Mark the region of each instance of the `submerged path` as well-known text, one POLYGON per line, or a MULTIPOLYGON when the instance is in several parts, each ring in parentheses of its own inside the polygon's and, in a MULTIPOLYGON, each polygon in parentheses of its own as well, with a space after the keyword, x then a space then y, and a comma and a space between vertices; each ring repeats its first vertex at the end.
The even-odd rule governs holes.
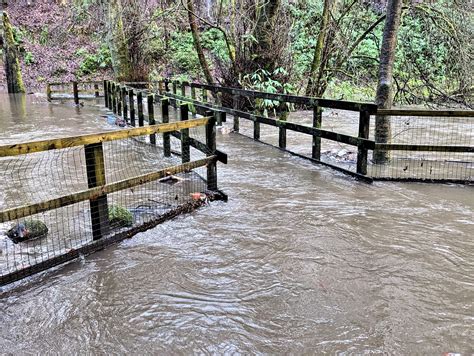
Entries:
POLYGON ((473 188, 468 186, 386 183, 364 184, 324 167, 317 166, 235 134, 218 135, 218 147, 229 154, 229 165, 219 167, 219 185, 230 197, 229 203, 214 203, 189 215, 180 217, 82 260, 23 282, 14 289, 6 289, 0 294, 1 322, 0 345, 5 353, 46 352, 141 353, 222 353, 227 352, 260 353, 382 352, 401 354, 440 354, 444 352, 472 353, 474 277, 474 209, 473 188))

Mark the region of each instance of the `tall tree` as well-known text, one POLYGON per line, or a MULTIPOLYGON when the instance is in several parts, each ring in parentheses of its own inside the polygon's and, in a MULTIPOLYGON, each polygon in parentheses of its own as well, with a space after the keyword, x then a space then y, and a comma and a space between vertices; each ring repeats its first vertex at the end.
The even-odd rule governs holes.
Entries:
POLYGON ((193 0, 187 0, 187 10, 189 23, 193 38, 195 48, 197 53, 201 68, 204 74, 206 80, 208 84, 213 84, 214 82, 208 63, 204 54, 203 48, 201 42, 199 30, 197 24, 194 7, 193 0))
POLYGON ((123 10, 121 0, 111 0, 108 2, 107 13, 107 17, 108 41, 111 54, 112 64, 116 79, 120 81, 125 80, 132 80, 132 65, 130 60, 130 56, 127 39, 125 35, 123 19, 123 10))
MULTIPOLYGON (((397 41, 397 34, 400 26, 402 10, 403 0, 389 0, 387 4, 386 17, 380 54, 379 75, 376 97, 376 103, 379 108, 384 109, 390 109, 392 105, 393 101, 392 85, 393 79, 393 69, 395 57, 397 41)), ((376 116, 375 131, 375 141, 378 143, 388 143, 391 138, 391 131, 390 116, 376 116)), ((389 151, 383 150, 376 150, 374 153, 374 159, 375 163, 382 164, 388 162, 390 158, 389 151)))
POLYGON ((320 28, 316 45, 309 75, 309 79, 306 90, 306 95, 311 96, 317 95, 320 80, 324 72, 324 67, 322 64, 322 60, 325 43, 330 27, 331 15, 334 9, 337 0, 324 0, 324 6, 322 15, 320 28))
POLYGON ((0 11, 2 15, 2 25, 0 28, 0 37, 3 37, 0 41, 0 48, 3 48, 4 56, 4 63, 6 75, 8 91, 10 93, 25 93, 25 88, 23 83, 21 69, 18 56, 18 51, 14 39, 13 32, 13 28, 7 13, 3 11, 0 11))

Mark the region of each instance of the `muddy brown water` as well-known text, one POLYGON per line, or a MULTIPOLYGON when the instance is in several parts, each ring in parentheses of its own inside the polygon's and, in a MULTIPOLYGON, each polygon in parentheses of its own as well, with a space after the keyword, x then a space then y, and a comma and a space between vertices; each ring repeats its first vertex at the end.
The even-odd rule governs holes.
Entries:
MULTIPOLYGON (((218 147, 229 154, 229 165, 219 167, 219 185, 230 197, 229 203, 217 202, 188 215, 182 216, 98 253, 3 289, 0 295, 0 348, 6 354, 54 353, 179 354, 223 354, 227 353, 260 354, 354 354, 371 353, 440 355, 444 352, 473 353, 474 315, 474 190, 469 186, 389 183, 364 184, 325 167, 317 166, 236 134, 218 135, 218 147)), ((29 95, 25 102, 2 95, 0 99, 0 143, 6 143, 96 130, 106 124, 99 120, 100 108, 88 105, 81 109, 46 103, 29 95)))

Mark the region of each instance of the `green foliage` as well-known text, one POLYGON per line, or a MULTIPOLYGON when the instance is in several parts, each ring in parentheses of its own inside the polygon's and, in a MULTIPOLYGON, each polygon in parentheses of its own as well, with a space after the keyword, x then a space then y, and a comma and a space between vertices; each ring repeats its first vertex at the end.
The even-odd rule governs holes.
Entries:
POLYGON ((25 54, 24 59, 24 61, 26 65, 30 65, 36 62, 35 61, 33 54, 31 52, 27 51, 25 54))
POLYGON ((39 43, 44 46, 48 44, 49 38, 49 30, 48 26, 44 26, 40 33, 39 39, 39 43))
MULTIPOLYGON (((289 94, 293 93, 295 89, 293 85, 286 81, 280 81, 276 78, 281 77, 285 78, 288 74, 284 68, 278 67, 271 73, 263 69, 260 69, 251 74, 244 76, 241 84, 246 88, 271 93, 278 93, 289 94)), ((265 116, 269 116, 269 112, 276 116, 278 110, 284 110, 288 111, 292 109, 291 103, 284 103, 285 107, 283 109, 279 101, 266 99, 255 99, 256 110, 265 116)))
MULTIPOLYGON (((169 49, 167 53, 167 57, 172 67, 175 68, 178 73, 187 73, 188 77, 198 77, 201 72, 199 61, 195 48, 191 32, 177 32, 172 33, 169 45, 169 49)), ((215 29, 209 29, 201 33, 201 39, 203 48, 206 50, 206 55, 209 56, 216 61, 224 62, 229 60, 226 45, 221 32, 215 29)))
POLYGON ((79 71, 78 75, 87 75, 93 73, 98 70, 106 68, 111 66, 111 55, 109 50, 106 45, 102 45, 96 52, 91 54, 87 49, 83 47, 77 50, 75 54, 83 59, 79 67, 79 71))
POLYGON ((109 205, 108 213, 109 221, 111 225, 117 227, 132 226, 133 224, 133 216, 128 209, 118 205, 111 205, 110 207, 109 205))

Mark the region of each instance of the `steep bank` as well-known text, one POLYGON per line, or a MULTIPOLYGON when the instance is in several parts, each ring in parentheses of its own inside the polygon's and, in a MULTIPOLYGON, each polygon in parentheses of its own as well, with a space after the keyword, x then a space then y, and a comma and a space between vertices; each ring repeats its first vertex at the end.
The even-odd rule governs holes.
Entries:
MULTIPOLYGON (((39 89, 49 81, 63 81, 100 79, 108 75, 110 70, 106 55, 99 56, 104 51, 101 47, 101 27, 90 20, 87 14, 88 9, 77 7, 73 5, 62 6, 48 0, 38 0, 29 5, 22 1, 10 3, 7 9, 14 27, 14 35, 20 54, 20 59, 24 82, 29 90, 39 89)), ((4 80, 0 80, 1 87, 4 80)))

